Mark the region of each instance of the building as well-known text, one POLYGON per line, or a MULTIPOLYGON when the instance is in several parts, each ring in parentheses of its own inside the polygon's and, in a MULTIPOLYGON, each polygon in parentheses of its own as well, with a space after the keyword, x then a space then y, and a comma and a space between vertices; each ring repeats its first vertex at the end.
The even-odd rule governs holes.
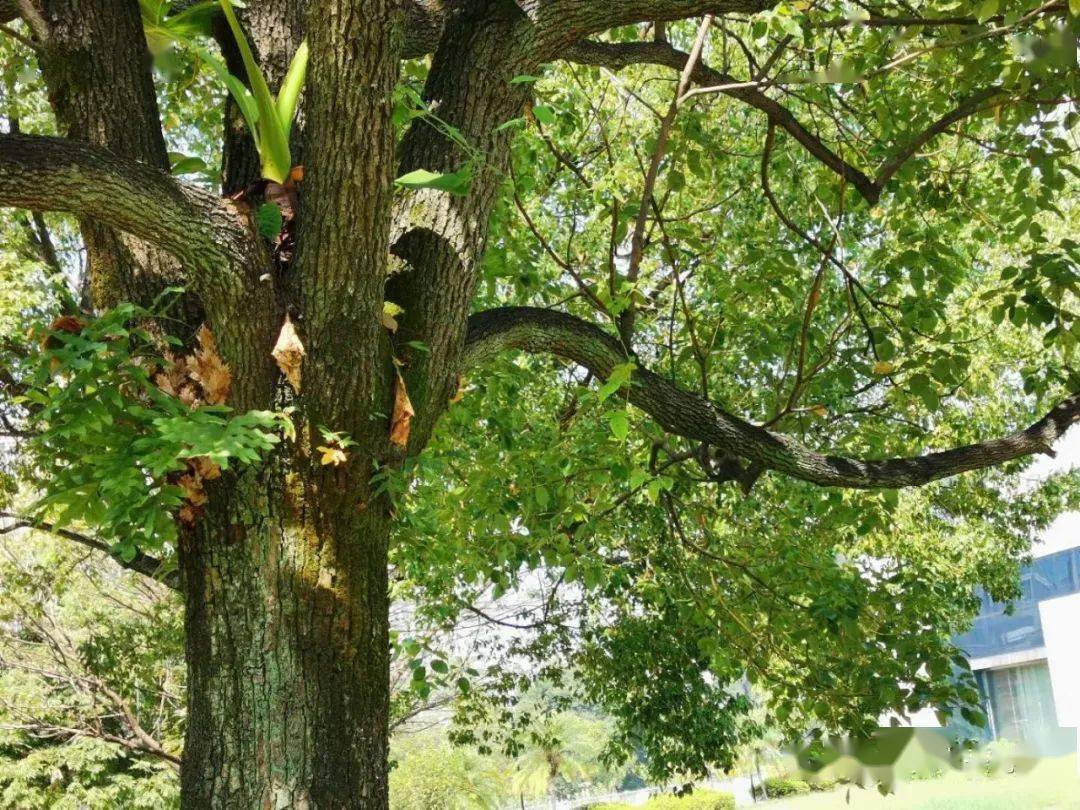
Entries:
POLYGON ((967 655, 981 692, 988 725, 983 732, 986 739, 1006 739, 1025 743, 1040 754, 1051 755, 1072 751, 1080 735, 1080 544, 1079 537, 1071 539, 1072 547, 1062 548, 1040 556, 1022 569, 1020 581, 1021 594, 1011 611, 982 592, 982 607, 969 632, 958 637, 955 642, 967 655))

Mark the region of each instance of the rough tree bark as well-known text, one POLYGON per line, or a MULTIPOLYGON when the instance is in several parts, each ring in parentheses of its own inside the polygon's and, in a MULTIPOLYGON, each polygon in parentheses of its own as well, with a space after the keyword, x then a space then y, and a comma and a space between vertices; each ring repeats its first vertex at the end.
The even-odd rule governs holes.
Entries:
MULTIPOLYGON (((769 4, 755 0, 593 3, 580 0, 460 0, 448 3, 386 0, 276 0, 249 4, 240 16, 273 88, 305 35, 313 52, 300 126, 294 128, 293 149, 307 171, 300 190, 296 258, 281 277, 244 204, 235 204, 169 178, 150 69, 135 0, 0 0, 0 19, 30 13, 59 123, 69 139, 0 136, 0 204, 82 216, 95 276, 95 306, 127 298, 144 304, 165 284, 182 276, 192 292, 189 329, 205 316, 232 371, 234 409, 271 408, 288 399, 296 408, 298 439, 260 465, 212 482, 204 515, 181 532, 180 571, 186 606, 189 722, 182 773, 182 801, 187 808, 387 807, 388 665, 387 547, 392 520, 388 502, 374 493, 373 473, 423 450, 461 371, 504 349, 554 353, 604 376, 628 358, 626 346, 593 324, 546 310, 506 309, 468 316, 491 215, 508 162, 510 134, 498 126, 520 115, 530 90, 509 80, 551 59, 568 57, 615 66, 642 59, 680 67, 683 56, 662 45, 614 49, 584 39, 615 26, 711 13, 752 12, 769 4), (423 119, 415 121, 396 150, 391 115, 399 60, 435 51, 424 95, 433 112, 462 133, 479 155, 469 195, 459 197, 425 189, 393 200, 391 178, 414 169, 456 171, 470 156, 423 119), (269 354, 286 313, 294 320, 307 351, 298 394, 287 389, 269 354), (417 413, 406 449, 390 444, 388 419, 394 396, 396 354, 417 413), (313 455, 323 426, 356 440, 343 466, 321 466, 313 455), (384 295, 405 308, 395 347, 380 323, 384 295), (425 342, 428 352, 407 352, 406 341, 425 342), (391 251, 404 267, 390 276, 391 251)), ((769 469, 819 484, 864 487, 908 486, 1043 451, 1080 415, 1077 395, 1027 430, 979 445, 908 459, 865 461, 825 456, 738 418, 641 367, 634 374, 627 396, 666 429, 739 457, 756 474, 769 469)), ((224 189, 243 190, 257 177, 258 160, 236 116, 230 114, 224 139, 224 189)), ((802 126, 762 93, 731 93, 791 130, 802 126)), ((808 133, 799 142, 836 172, 856 173, 808 133)), ((235 74, 242 74, 225 28, 217 34, 235 74)), ((873 197, 878 183, 859 173, 873 197)), ((716 80, 702 67, 699 81, 716 80)))

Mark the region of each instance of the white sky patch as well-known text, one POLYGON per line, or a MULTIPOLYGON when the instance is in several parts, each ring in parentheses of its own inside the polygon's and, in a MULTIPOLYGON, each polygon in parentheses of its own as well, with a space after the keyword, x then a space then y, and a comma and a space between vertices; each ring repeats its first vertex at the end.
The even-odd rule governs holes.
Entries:
MULTIPOLYGON (((1054 473, 1066 472, 1080 468, 1080 427, 1074 426, 1055 445, 1056 457, 1042 456, 1025 472, 1025 480, 1040 480, 1054 473)), ((1062 513, 1042 534, 1040 538, 1032 547, 1032 554, 1036 557, 1042 557, 1058 551, 1080 545, 1080 511, 1062 513)))

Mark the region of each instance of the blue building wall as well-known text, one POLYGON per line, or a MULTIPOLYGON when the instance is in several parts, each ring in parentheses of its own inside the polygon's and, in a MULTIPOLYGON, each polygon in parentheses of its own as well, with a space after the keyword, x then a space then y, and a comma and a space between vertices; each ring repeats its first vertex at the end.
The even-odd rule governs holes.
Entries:
POLYGON ((1080 546, 1057 552, 1035 560, 1021 571, 1021 596, 1013 605, 1013 613, 1006 615, 1006 604, 993 601, 981 588, 979 594, 983 604, 970 631, 958 637, 955 643, 972 659, 1032 649, 1043 646, 1044 642, 1038 603, 1045 600, 1080 592, 1080 546))

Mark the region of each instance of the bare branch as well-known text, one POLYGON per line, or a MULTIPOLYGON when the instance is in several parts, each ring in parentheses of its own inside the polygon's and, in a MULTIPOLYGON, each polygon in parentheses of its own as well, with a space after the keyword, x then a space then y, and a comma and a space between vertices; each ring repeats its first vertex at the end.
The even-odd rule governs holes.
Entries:
MULTIPOLYGON (((631 241, 631 251, 626 276, 627 282, 633 286, 637 281, 644 250, 645 228, 649 213, 654 205, 653 194, 661 163, 664 157, 671 131, 688 87, 695 67, 699 61, 712 20, 712 15, 704 15, 690 52, 681 73, 678 85, 670 104, 660 124, 655 147, 646 173, 639 210, 635 220, 631 241)), ((627 347, 631 345, 636 309, 631 301, 619 317, 619 330, 624 343, 627 347)))
POLYGON ((55 527, 52 523, 40 521, 36 522, 14 513, 0 511, 0 516, 11 521, 0 527, 0 536, 18 529, 29 529, 48 532, 52 534, 77 543, 107 555, 115 561, 118 565, 156 580, 174 590, 180 590, 179 576, 176 571, 165 570, 162 562, 156 558, 139 551, 131 561, 125 561, 113 552, 106 543, 93 537, 66 529, 55 527))
MULTIPOLYGON (((668 432, 698 441, 755 464, 818 485, 868 489, 916 486, 969 471, 983 469, 1035 454, 1053 454, 1052 445, 1073 424, 1080 420, 1080 393, 1073 393, 1034 425, 1000 438, 916 457, 875 460, 854 459, 820 454, 788 437, 761 428, 723 410, 698 395, 688 392, 638 364, 627 392, 629 401, 649 414, 668 432)), ((470 317, 464 364, 471 367, 508 348, 537 353, 550 353, 583 365, 599 378, 607 378, 615 366, 628 360, 620 341, 593 324, 562 312, 528 307, 508 307, 484 311, 470 317)))

